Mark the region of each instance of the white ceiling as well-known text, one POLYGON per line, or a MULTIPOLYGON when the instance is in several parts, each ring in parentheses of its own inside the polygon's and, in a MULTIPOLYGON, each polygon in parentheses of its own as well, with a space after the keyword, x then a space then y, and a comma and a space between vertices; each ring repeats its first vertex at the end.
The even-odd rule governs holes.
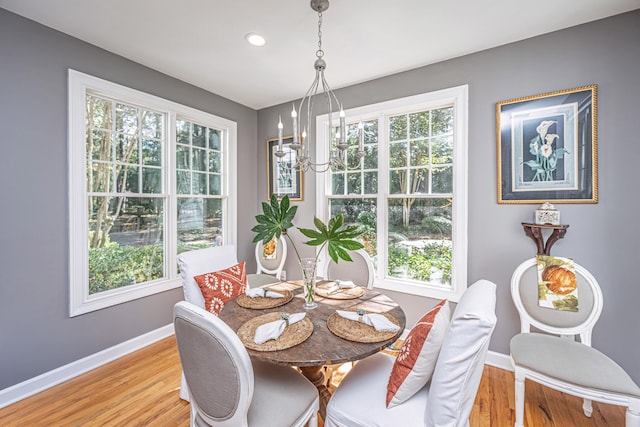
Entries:
MULTIPOLYGON (((302 97, 311 83, 317 45, 317 14, 310 7, 307 0, 0 0, 1 7, 177 78, 255 109, 259 109, 302 97), (259 48, 248 45, 243 37, 250 32, 258 32, 268 40, 266 46, 259 48)), ((326 78, 334 89, 395 73, 640 8, 640 0, 439 0, 333 0, 323 19, 323 46, 327 63, 326 78)))

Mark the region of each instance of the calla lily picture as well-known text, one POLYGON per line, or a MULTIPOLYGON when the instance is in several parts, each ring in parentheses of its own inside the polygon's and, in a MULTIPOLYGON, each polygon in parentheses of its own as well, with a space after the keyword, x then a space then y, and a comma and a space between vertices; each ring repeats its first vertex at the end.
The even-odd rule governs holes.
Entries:
POLYGON ((500 102, 496 104, 498 176, 498 203, 538 203, 542 201, 552 201, 556 203, 597 203, 598 198, 597 177, 597 87, 594 85, 500 102))

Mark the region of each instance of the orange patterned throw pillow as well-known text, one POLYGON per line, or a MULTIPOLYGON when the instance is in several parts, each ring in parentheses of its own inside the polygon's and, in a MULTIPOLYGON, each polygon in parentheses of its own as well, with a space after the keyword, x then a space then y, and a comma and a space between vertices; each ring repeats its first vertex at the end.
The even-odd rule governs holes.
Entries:
POLYGON ((406 401, 424 386, 430 380, 434 370, 441 346, 449 326, 451 313, 449 304, 447 300, 443 300, 422 317, 416 324, 406 338, 393 366, 388 383, 386 402, 388 408, 396 406, 406 401))
POLYGON ((244 293, 247 287, 247 280, 245 268, 245 263, 244 261, 226 269, 195 276, 194 279, 200 288, 205 302, 205 309, 213 314, 218 315, 226 303, 242 293, 244 293))

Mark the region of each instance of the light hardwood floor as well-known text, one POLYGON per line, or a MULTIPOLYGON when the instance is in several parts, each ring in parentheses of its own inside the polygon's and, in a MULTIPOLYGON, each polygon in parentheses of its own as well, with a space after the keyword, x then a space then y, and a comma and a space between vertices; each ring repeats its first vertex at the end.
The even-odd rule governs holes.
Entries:
MULTIPOLYGON (((35 427, 76 426, 189 426, 189 405, 178 397, 181 370, 175 339, 170 337, 83 375, 4 408, 0 409, 0 426, 6 427, 23 426, 35 427)), ((594 402, 592 418, 586 418, 582 413, 580 399, 560 393, 527 381, 526 387, 525 422, 526 427, 552 426, 561 427, 624 427, 624 408, 594 402)), ((470 419, 470 427, 512 427, 514 422, 514 380, 512 372, 486 366, 470 419)))

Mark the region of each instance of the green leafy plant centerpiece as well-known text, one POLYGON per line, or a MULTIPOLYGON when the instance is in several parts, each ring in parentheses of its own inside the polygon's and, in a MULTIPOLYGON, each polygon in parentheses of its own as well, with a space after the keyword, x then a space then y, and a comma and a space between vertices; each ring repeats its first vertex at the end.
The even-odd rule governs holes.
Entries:
POLYGON ((255 217, 258 224, 251 230, 257 234, 252 242, 266 244, 274 238, 278 239, 284 234, 293 248, 303 272, 306 302, 305 307, 310 308, 315 305, 314 298, 315 274, 318 258, 325 246, 330 257, 336 263, 341 259, 347 261, 352 261, 348 251, 361 249, 365 246, 357 239, 363 232, 357 225, 345 225, 343 216, 339 214, 330 218, 327 225, 319 219, 314 217, 314 225, 316 230, 296 227, 293 223, 297 210, 297 206, 290 206, 289 196, 285 195, 279 202, 276 196, 272 195, 269 203, 263 202, 262 207, 263 213, 255 217), (305 237, 311 239, 303 243, 311 246, 320 247, 315 257, 311 258, 302 258, 295 243, 287 231, 293 227, 297 228, 305 237))

